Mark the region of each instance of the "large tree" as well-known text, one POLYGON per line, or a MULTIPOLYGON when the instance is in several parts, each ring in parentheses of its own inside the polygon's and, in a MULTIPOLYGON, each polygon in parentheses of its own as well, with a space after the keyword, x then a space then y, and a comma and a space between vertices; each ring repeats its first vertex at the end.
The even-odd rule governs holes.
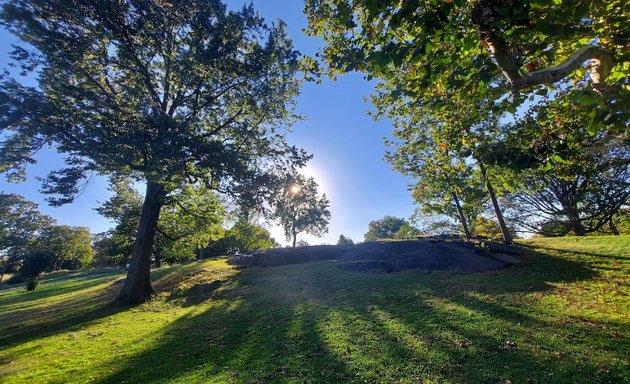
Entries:
POLYGON ((50 144, 66 157, 67 167, 53 172, 44 180, 43 191, 51 195, 52 204, 69 203, 92 173, 124 175, 147 184, 129 273, 117 301, 122 304, 144 301, 153 293, 150 281, 150 260, 160 211, 172 192, 187 185, 201 183, 248 201, 256 200, 268 192, 276 171, 303 164, 307 157, 303 152, 287 145, 279 128, 294 122, 293 101, 299 90, 299 82, 295 77, 298 55, 287 36, 282 21, 268 26, 250 6, 229 13, 220 0, 146 1, 126 0, 120 1, 56 0, 43 2, 24 0, 3 3, 0 19, 4 25, 26 44, 15 48, 12 56, 23 70, 36 72, 38 87, 28 87, 5 75, 0 84, 0 128, 7 138, 0 147, 0 169, 15 177, 23 176, 24 167, 34 161, 34 153, 50 144))
POLYGON ((328 225, 330 218, 330 213, 329 209, 330 203, 325 194, 320 196, 317 189, 318 185, 312 177, 308 178, 298 173, 294 173, 286 176, 282 190, 276 194, 273 200, 273 217, 279 221, 285 233, 287 240, 292 240, 292 246, 296 247, 297 235, 301 233, 306 233, 317 236, 325 234, 328 230, 328 225))

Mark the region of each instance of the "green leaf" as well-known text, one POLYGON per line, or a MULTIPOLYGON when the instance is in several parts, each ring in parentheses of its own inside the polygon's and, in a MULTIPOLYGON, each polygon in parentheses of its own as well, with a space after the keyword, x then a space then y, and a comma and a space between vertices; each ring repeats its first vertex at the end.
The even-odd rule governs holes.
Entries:
POLYGON ((567 162, 568 161, 564 159, 560 156, 556 154, 552 156, 552 160, 559 163, 566 164, 567 162))
POLYGON ((584 106, 590 106, 597 103, 596 99, 592 96, 588 94, 584 93, 577 99, 578 102, 584 106))

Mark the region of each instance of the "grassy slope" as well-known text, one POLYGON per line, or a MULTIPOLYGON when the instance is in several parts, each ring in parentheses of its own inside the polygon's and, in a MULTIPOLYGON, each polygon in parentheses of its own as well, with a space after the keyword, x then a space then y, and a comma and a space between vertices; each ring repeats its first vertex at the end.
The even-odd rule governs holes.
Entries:
POLYGON ((486 274, 429 273, 415 270, 387 275, 341 271, 333 261, 263 269, 234 270, 222 260, 201 262, 177 268, 165 268, 153 273, 159 288, 165 291, 154 301, 134 308, 120 309, 109 305, 119 287, 121 275, 110 274, 44 281, 34 293, 20 289, 0 290, 0 382, 95 382, 99 383, 174 382, 183 383, 206 382, 295 382, 508 383, 630 383, 630 367, 627 359, 629 331, 630 236, 531 240, 524 243, 532 248, 524 265, 486 274), (207 285, 205 293, 199 284, 220 282, 207 285))

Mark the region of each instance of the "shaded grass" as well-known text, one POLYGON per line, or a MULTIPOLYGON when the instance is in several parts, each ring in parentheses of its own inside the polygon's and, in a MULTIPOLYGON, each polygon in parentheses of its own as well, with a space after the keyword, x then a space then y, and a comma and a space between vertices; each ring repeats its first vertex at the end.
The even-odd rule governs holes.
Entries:
POLYGON ((280 382, 319 383, 361 382, 404 383, 591 383, 629 383, 630 371, 627 358, 630 327, 628 316, 628 284, 630 237, 619 237, 575 239, 540 239, 524 242, 530 248, 522 265, 491 273, 471 274, 413 271, 385 274, 351 272, 338 269, 334 261, 277 267, 236 270, 222 260, 202 262, 158 272, 156 286, 164 292, 152 302, 124 310, 108 305, 116 291, 117 275, 80 280, 65 290, 57 285, 72 281, 50 283, 55 292, 31 301, 24 291, 8 298, 0 291, 0 328, 7 322, 27 322, 27 333, 17 327, 0 329, 0 382, 96 382, 100 383, 173 382, 259 383, 280 382), (47 316, 36 316, 46 310, 47 316))

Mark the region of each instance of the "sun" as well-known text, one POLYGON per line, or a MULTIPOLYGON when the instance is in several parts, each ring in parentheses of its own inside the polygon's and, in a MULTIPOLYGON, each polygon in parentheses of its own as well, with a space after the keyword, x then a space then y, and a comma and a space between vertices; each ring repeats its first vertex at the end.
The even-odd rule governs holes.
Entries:
POLYGON ((289 192, 290 190, 291 194, 298 194, 300 192, 301 188, 299 185, 295 184, 294 184, 289 187, 289 192))

